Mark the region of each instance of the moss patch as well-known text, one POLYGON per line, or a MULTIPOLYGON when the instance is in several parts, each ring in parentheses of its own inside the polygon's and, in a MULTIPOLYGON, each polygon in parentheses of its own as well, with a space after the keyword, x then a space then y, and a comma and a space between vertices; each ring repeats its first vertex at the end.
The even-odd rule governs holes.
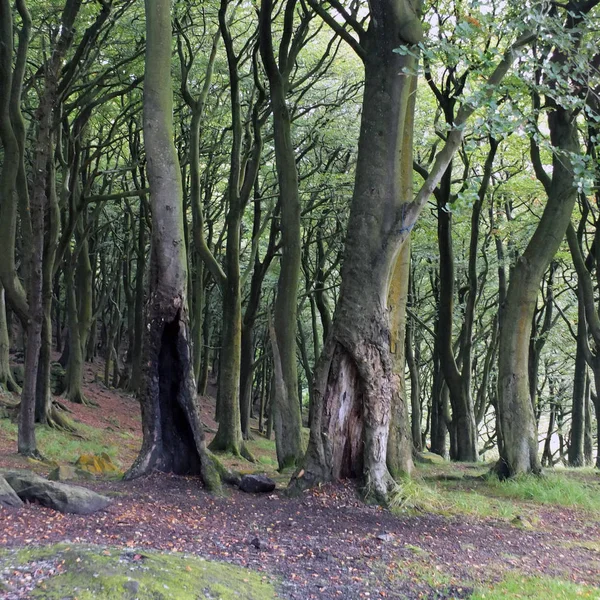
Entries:
POLYGON ((60 574, 40 582, 31 594, 32 598, 48 600, 69 599, 85 600, 100 599, 121 599, 158 600, 163 599, 194 600, 198 598, 264 600, 276 597, 273 585, 263 576, 237 566, 205 560, 181 554, 163 554, 122 549, 63 544, 30 549, 5 551, 0 554, 0 571, 8 567, 23 566, 40 559, 52 559, 58 566, 60 574))
POLYGON ((593 599, 598 598, 598 589, 588 586, 580 585, 554 578, 541 576, 529 577, 511 573, 501 581, 485 589, 478 588, 472 596, 472 600, 502 600, 515 598, 530 599, 539 599, 546 598, 556 600, 564 600, 588 598, 593 599))

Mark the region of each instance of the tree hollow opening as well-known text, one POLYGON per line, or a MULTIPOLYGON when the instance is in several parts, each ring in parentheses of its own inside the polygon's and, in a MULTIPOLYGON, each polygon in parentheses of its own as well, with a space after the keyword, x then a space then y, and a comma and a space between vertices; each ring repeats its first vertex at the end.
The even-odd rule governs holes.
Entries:
POLYGON ((179 313, 174 320, 165 324, 162 335, 158 361, 159 391, 159 402, 161 425, 163 458, 170 471, 180 475, 200 474, 200 461, 192 429, 190 425, 188 413, 184 408, 186 402, 193 399, 186 398, 186 379, 191 365, 185 364, 188 359, 180 351, 180 344, 186 341, 181 339, 179 313))

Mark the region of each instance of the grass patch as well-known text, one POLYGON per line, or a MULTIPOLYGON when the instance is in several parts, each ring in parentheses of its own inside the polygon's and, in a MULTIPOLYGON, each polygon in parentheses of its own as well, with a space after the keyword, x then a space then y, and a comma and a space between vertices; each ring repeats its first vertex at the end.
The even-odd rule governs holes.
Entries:
POLYGON ((552 473, 542 476, 527 475, 504 481, 500 481, 496 478, 491 476, 487 479, 487 486, 493 493, 502 497, 566 507, 576 507, 591 511, 600 511, 600 489, 585 482, 574 479, 565 474, 552 473))
POLYGON ((466 491, 459 489, 448 489, 448 486, 439 484, 432 486, 418 478, 414 477, 405 479, 401 482, 398 492, 391 500, 391 508, 394 513, 407 513, 427 512, 439 514, 473 516, 481 518, 513 519, 522 511, 512 503, 499 499, 492 499, 473 490, 466 491))
POLYGON ((502 581, 486 588, 477 588, 471 600, 501 600, 518 598, 527 599, 541 599, 564 600, 587 598, 596 599, 600 597, 597 588, 576 584, 555 578, 540 576, 526 576, 512 573, 505 576, 502 581))
MULTIPOLYGON (((44 425, 36 425, 36 439, 39 450, 46 460, 62 464, 75 462, 78 457, 83 454, 98 454, 107 453, 114 462, 118 464, 117 456, 119 450, 117 446, 106 442, 104 430, 94 428, 82 423, 76 423, 78 435, 85 437, 82 439, 44 425)), ((17 442, 18 425, 7 419, 0 419, 0 431, 8 439, 17 442)))

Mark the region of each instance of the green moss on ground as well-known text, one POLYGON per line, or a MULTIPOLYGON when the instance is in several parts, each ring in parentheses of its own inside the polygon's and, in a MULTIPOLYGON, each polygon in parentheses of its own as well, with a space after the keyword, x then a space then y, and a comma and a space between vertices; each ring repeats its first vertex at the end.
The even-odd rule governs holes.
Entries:
POLYGON ((53 546, 6 551, 0 553, 0 570, 9 566, 24 566, 33 561, 52 559, 60 566, 60 574, 40 582, 31 594, 31 598, 47 600, 75 599, 80 600, 115 600, 119 599, 160 600, 164 599, 193 600, 200 598, 209 598, 225 600, 267 600, 276 597, 274 587, 265 577, 241 567, 202 559, 181 554, 163 554, 123 549, 61 544, 53 546))
POLYGON ((528 599, 577 600, 584 598, 598 599, 598 589, 590 586, 580 585, 559 579, 543 576, 526 576, 515 573, 510 573, 500 582, 486 588, 477 588, 471 600, 506 600, 516 598, 528 599))

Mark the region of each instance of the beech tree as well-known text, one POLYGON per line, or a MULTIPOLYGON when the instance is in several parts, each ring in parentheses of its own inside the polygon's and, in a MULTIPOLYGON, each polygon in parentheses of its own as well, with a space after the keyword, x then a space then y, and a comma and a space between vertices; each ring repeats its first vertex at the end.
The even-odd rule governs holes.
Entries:
POLYGON ((199 475, 209 488, 219 488, 219 477, 205 447, 204 434, 196 398, 187 298, 188 272, 183 220, 183 196, 179 164, 174 144, 172 118, 173 109, 171 71, 172 37, 170 0, 146 0, 146 40, 144 98, 144 132, 152 213, 152 236, 150 266, 150 284, 144 354, 143 381, 140 396, 144 436, 142 450, 125 477, 132 478, 146 474, 153 470, 199 475))
MULTIPOLYGON (((399 380, 390 351, 390 329, 388 299, 392 273, 401 248, 426 202, 437 185, 461 142, 465 122, 475 109, 474 104, 463 103, 426 181, 415 197, 407 179, 412 161, 413 96, 416 84, 417 48, 423 37, 419 6, 403 0, 378 0, 370 4, 370 18, 366 31, 359 22, 359 16, 336 4, 352 34, 316 2, 310 4, 360 56, 365 64, 365 85, 354 193, 346 238, 341 289, 330 336, 324 348, 315 373, 315 415, 304 465, 294 476, 291 484, 300 488, 333 478, 357 477, 362 479, 367 493, 384 502, 396 485, 386 466, 390 413, 399 396, 399 380)), ((488 80, 483 95, 488 98, 511 66, 519 49, 533 37, 527 33, 508 49, 488 80)), ((405 452, 404 472, 411 471, 411 452, 405 452)))

